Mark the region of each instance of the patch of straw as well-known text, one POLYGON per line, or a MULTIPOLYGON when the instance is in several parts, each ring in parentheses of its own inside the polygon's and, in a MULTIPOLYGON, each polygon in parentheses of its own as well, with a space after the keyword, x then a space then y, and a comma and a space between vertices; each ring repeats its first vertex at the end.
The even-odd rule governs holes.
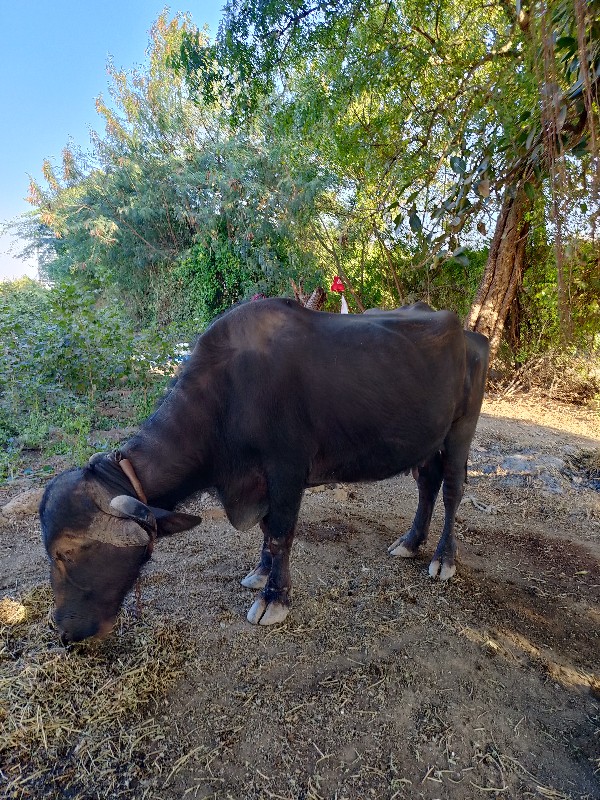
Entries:
POLYGON ((64 796, 77 800, 105 797, 146 798, 172 759, 159 720, 153 716, 161 699, 182 673, 182 666, 186 655, 183 632, 172 623, 159 619, 139 621, 127 609, 121 615, 116 633, 103 642, 83 643, 67 651, 59 645, 56 633, 49 624, 49 613, 52 600, 49 589, 37 588, 18 601, 7 598, 0 599, 0 774, 4 797, 18 800, 64 796))
POLYGON ((548 351, 542 355, 533 357, 513 372, 497 381, 490 381, 490 388, 498 397, 507 398, 518 393, 529 393, 533 396, 547 397, 552 400, 585 406, 600 395, 600 382, 595 365, 585 358, 554 351, 548 351))

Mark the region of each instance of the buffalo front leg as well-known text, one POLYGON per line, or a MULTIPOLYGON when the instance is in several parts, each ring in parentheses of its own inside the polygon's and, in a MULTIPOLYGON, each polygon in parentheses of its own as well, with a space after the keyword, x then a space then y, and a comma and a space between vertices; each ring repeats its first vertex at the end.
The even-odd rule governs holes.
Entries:
POLYGON ((270 559, 270 569, 266 583, 247 614, 248 621, 254 624, 270 625, 282 622, 289 613, 291 605, 291 582, 289 566, 289 558, 302 497, 304 482, 301 476, 280 471, 269 483, 270 500, 270 510, 261 524, 264 535, 264 541, 260 567, 265 571, 270 559))
POLYGON ((260 526, 264 536, 262 548, 258 565, 245 576, 241 581, 241 585, 247 588, 256 589, 261 589, 266 586, 272 565, 272 554, 270 548, 270 537, 264 522, 260 522, 260 526))
POLYGON ((287 535, 266 537, 269 541, 269 550, 271 558, 271 569, 265 585, 248 612, 247 617, 248 621, 254 624, 271 625, 284 621, 289 613, 291 605, 291 583, 289 567, 289 556, 294 534, 293 528, 287 535))
POLYGON ((388 549, 389 554, 397 557, 410 558, 415 556, 419 547, 426 541, 428 534, 435 502, 442 482, 443 472, 442 454, 438 452, 427 461, 423 466, 419 467, 417 480, 419 496, 418 507, 410 530, 394 542, 388 549))

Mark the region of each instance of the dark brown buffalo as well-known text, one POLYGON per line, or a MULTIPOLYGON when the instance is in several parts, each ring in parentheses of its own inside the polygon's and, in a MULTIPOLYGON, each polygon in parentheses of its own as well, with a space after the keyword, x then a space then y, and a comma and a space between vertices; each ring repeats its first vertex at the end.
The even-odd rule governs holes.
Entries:
POLYGON ((193 527, 200 518, 171 511, 180 500, 201 489, 216 488, 231 524, 241 531, 259 523, 265 538, 257 566, 242 581, 244 586, 261 590, 248 613, 248 621, 265 625, 281 622, 288 615, 291 590, 289 556, 304 488, 330 482, 378 481, 413 469, 418 481, 419 504, 411 529, 390 546, 391 555, 412 556, 426 539, 436 497, 442 484, 446 523, 428 571, 444 580, 455 574, 454 517, 462 495, 468 453, 482 403, 489 345, 483 336, 464 332, 456 315, 447 311, 434 312, 425 304, 362 315, 341 315, 310 311, 287 299, 267 299, 237 307, 220 318, 201 336, 183 372, 164 402, 118 453, 94 456, 86 467, 61 474, 48 484, 40 509, 44 543, 51 562, 51 581, 56 602, 55 618, 64 643, 109 633, 122 602, 151 553, 156 538, 193 527))

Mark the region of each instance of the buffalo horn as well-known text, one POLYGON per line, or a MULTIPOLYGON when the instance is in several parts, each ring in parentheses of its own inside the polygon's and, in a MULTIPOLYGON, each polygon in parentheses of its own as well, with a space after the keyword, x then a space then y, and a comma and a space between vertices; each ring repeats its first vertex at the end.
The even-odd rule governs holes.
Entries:
POLYGON ((140 501, 128 495, 120 495, 113 498, 110 503, 110 511, 114 512, 114 516, 132 519, 145 528, 150 528, 156 531, 156 521, 154 516, 148 507, 140 501))

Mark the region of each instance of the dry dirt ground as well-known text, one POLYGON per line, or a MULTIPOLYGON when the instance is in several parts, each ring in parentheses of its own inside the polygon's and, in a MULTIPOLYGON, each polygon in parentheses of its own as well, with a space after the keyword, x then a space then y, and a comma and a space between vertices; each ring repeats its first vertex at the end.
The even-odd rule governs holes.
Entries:
MULTIPOLYGON (((186 504, 205 516, 199 528, 160 542, 143 580, 143 605, 182 621, 191 642, 182 679, 149 714, 162 725, 170 760, 159 776, 147 775, 131 796, 178 800, 182 798, 314 800, 524 798, 600 799, 600 417, 597 412, 522 398, 486 401, 471 455, 468 486, 458 515, 459 560, 456 578, 445 584, 429 579, 426 569, 440 530, 441 510, 437 509, 430 540, 415 561, 390 558, 386 548, 409 526, 416 504, 416 487, 411 477, 376 484, 336 487, 306 494, 292 554, 294 608, 284 625, 266 629, 249 625, 244 618, 254 596, 238 582, 256 562, 261 538, 257 529, 241 535, 229 526, 216 502, 208 495, 186 504)), ((0 594, 16 596, 48 579, 36 521, 0 523, 0 594)))

